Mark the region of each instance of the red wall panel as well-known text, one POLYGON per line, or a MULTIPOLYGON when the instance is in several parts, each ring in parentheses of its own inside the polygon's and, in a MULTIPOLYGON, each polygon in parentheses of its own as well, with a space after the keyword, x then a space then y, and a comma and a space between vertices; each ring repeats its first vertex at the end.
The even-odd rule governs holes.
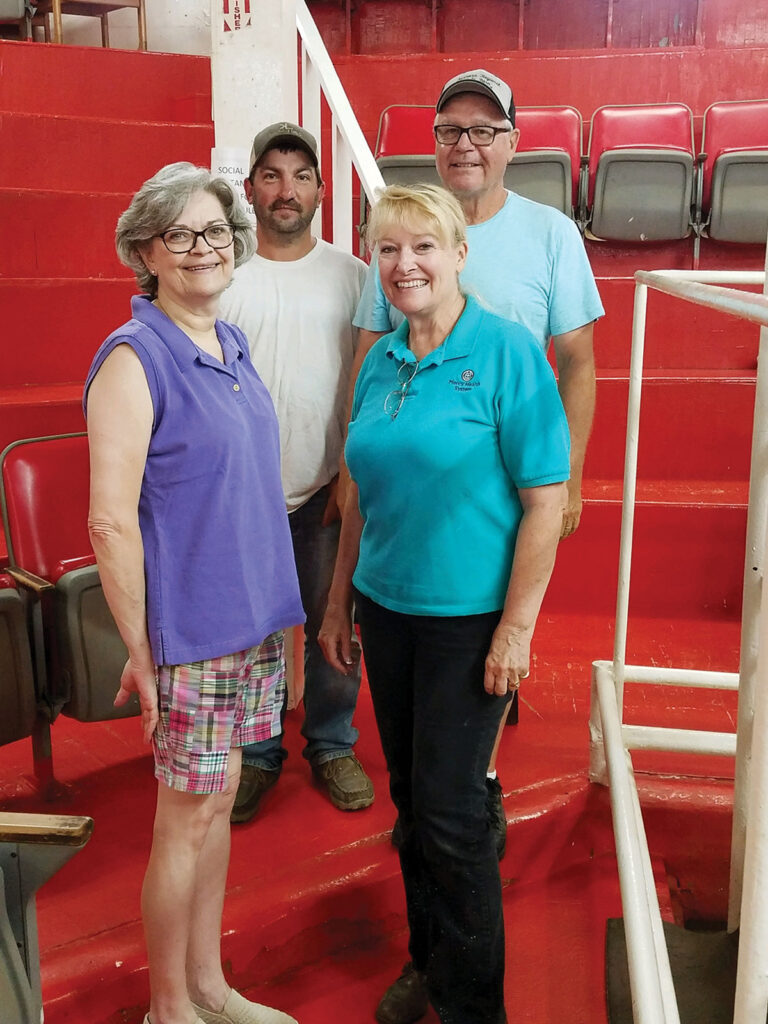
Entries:
POLYGON ((481 9, 462 0, 442 0, 438 10, 437 49, 444 52, 480 52, 502 49, 518 50, 519 0, 485 0, 481 9))
POLYGON ((671 7, 665 4, 649 4, 647 0, 615 0, 612 8, 611 31, 611 45, 615 48, 645 48, 693 46, 696 40, 696 25, 699 0, 679 0, 671 7))
POLYGON ((582 0, 578 3, 564 3, 560 0, 536 0, 524 6, 524 49, 529 50, 579 50, 605 47, 609 0, 582 0))
POLYGON ((763 0, 754 0, 750 3, 743 0, 702 0, 701 12, 703 45, 710 47, 724 47, 764 45, 768 39, 768 4, 763 0))
POLYGON ((352 23, 352 52, 371 54, 438 51, 447 52, 468 52, 526 50, 570 50, 632 48, 660 48, 697 45, 709 48, 766 45, 768 41, 768 11, 764 3, 748 4, 740 0, 581 0, 577 4, 554 0, 525 0, 521 11, 520 0, 474 0, 470 5, 456 0, 338 0, 310 0, 311 7, 330 52, 350 52, 345 36, 347 23, 352 23), (430 29, 430 8, 436 11, 438 27, 434 36, 430 29))
POLYGON ((432 5, 430 0, 362 0, 356 8, 352 23, 352 50, 356 53, 376 54, 397 52, 420 53, 434 50, 432 15, 432 5))

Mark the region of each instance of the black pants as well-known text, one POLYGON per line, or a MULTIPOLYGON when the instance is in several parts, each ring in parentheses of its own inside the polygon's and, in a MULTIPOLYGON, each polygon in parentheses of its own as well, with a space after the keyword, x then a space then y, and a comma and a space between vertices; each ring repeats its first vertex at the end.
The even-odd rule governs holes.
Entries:
POLYGON ((391 612, 357 592, 355 596, 365 660, 377 722, 390 776, 390 791, 404 829, 400 857, 407 902, 411 958, 418 969, 426 972, 431 1000, 443 1024, 503 1024, 504 934, 498 861, 486 811, 486 771, 502 714, 508 699, 487 695, 483 687, 484 661, 501 612, 461 617, 418 616, 391 612))

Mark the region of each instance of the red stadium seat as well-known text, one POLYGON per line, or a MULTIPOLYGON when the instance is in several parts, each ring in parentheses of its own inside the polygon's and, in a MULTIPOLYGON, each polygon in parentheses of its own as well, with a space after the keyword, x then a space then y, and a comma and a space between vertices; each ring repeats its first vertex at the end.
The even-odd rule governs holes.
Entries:
POLYGON ((37 706, 32 665, 23 604, 13 579, 5 573, 0 573, 0 702, 2 706, 0 717, 0 745, 31 736, 35 726, 37 706))
MULTIPOLYGON (((521 133, 517 152, 505 175, 505 186, 524 197, 553 206, 570 216, 577 202, 582 139, 582 119, 575 107, 519 107, 516 112, 516 123, 521 133)), ((434 160, 435 142, 433 134, 434 108, 429 106, 392 105, 383 111, 380 119, 376 150, 377 162, 387 183, 410 184, 421 181, 439 182, 434 160)))
POLYGON ((688 236, 692 227, 693 179, 694 162, 692 113, 687 106, 677 103, 631 106, 604 106, 595 111, 592 120, 589 145, 587 207, 585 214, 591 235, 599 239, 633 241, 637 242, 680 239, 688 236))
POLYGON ((520 139, 516 153, 505 177, 506 186, 521 195, 552 206, 569 215, 577 208, 583 132, 581 113, 572 106, 555 107, 522 107, 517 110, 516 123, 520 130, 520 139))
POLYGON ((430 155, 434 158, 435 141, 432 131, 435 115, 434 107, 421 105, 391 105, 384 109, 380 117, 375 153, 377 159, 409 154, 430 155))
POLYGON ((95 721, 137 714, 140 708, 135 700, 117 711, 112 704, 127 653, 105 601, 87 531, 89 492, 89 465, 87 437, 84 433, 18 441, 7 447, 0 457, 0 495, 10 563, 9 571, 31 596, 36 623, 35 650, 45 651, 35 665, 38 693, 46 702, 51 722, 60 711, 81 721, 95 721))
POLYGON ((709 237, 720 241, 765 244, 768 231, 768 100, 725 101, 712 104, 705 112, 700 167, 700 208, 702 221, 709 237))

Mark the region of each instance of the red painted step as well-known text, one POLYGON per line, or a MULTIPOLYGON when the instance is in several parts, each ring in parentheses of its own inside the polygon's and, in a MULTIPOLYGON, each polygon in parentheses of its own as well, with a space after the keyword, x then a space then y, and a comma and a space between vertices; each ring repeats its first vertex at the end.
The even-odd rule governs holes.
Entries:
POLYGON ((0 224, 18 240, 13 246, 4 246, 0 252, 0 276, 12 278, 79 278, 129 276, 130 272, 119 262, 115 253, 115 230, 117 219, 130 203, 133 193, 66 192, 28 188, 24 189, 0 189, 0 224))
POLYGON ((135 279, 81 279, 24 280, 0 279, 0 322, 3 326, 4 341, 2 383, 9 387, 32 383, 47 384, 83 381, 93 356, 101 343, 114 329, 130 318, 130 296, 137 293, 135 279))
MULTIPOLYGON (((138 120, 203 124, 211 121, 210 61, 205 57, 84 47, 33 45, 0 40, 0 110, 53 115, 61 114, 77 117, 138 120)), ((46 186, 40 177, 33 178, 34 166, 27 163, 28 174, 38 185, 46 186)))
MULTIPOLYGON (((694 480, 747 481, 749 476, 755 385, 754 371, 673 371, 652 371, 645 377, 642 388, 638 453, 638 478, 651 480, 694 480)), ((623 479, 626 442, 628 377, 604 372, 598 378, 595 421, 585 461, 585 475, 590 479, 623 479)))
MULTIPOLYGON (((665 369, 682 369, 755 370, 760 327, 658 292, 649 293, 644 365, 648 370, 665 369)), ((625 277, 599 277, 598 286, 606 314, 598 323, 595 330, 595 358, 599 370, 628 369, 630 363, 634 290, 634 279, 625 277)), ((762 291, 756 286, 744 286, 745 291, 762 291)), ((647 269, 639 257, 636 267, 647 269)))
MULTIPOLYGON (((746 505, 689 505, 659 502, 638 504, 635 515, 632 580, 630 598, 630 614, 662 619, 673 617, 736 621, 740 615, 745 553, 746 505)), ((611 614, 615 610, 622 508, 619 502, 591 502, 586 502, 578 531, 559 545, 554 572, 541 612, 549 614, 579 610, 584 614, 611 614)))
POLYGON ((3 140, 0 156, 0 187, 23 188, 35 184, 47 189, 73 191, 85 187, 90 190, 106 192, 133 192, 163 165, 184 159, 203 166, 210 166, 210 151, 214 141, 213 126, 206 125, 166 123, 0 112, 0 130, 3 140))

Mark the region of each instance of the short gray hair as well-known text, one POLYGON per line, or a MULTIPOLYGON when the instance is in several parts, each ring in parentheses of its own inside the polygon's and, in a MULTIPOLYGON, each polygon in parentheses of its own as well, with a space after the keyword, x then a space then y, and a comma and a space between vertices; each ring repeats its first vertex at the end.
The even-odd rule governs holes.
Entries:
POLYGON ((116 230, 116 248, 118 257, 122 263, 134 271, 140 289, 155 298, 157 294, 157 280, 146 267, 141 256, 141 250, 176 221, 192 195, 200 191, 205 191, 216 197, 221 204, 227 221, 235 228, 234 257, 236 267, 249 260, 255 250, 254 229, 234 189, 226 179, 213 176, 208 169, 185 162, 177 162, 165 166, 143 184, 135 194, 129 206, 119 217, 116 230))

